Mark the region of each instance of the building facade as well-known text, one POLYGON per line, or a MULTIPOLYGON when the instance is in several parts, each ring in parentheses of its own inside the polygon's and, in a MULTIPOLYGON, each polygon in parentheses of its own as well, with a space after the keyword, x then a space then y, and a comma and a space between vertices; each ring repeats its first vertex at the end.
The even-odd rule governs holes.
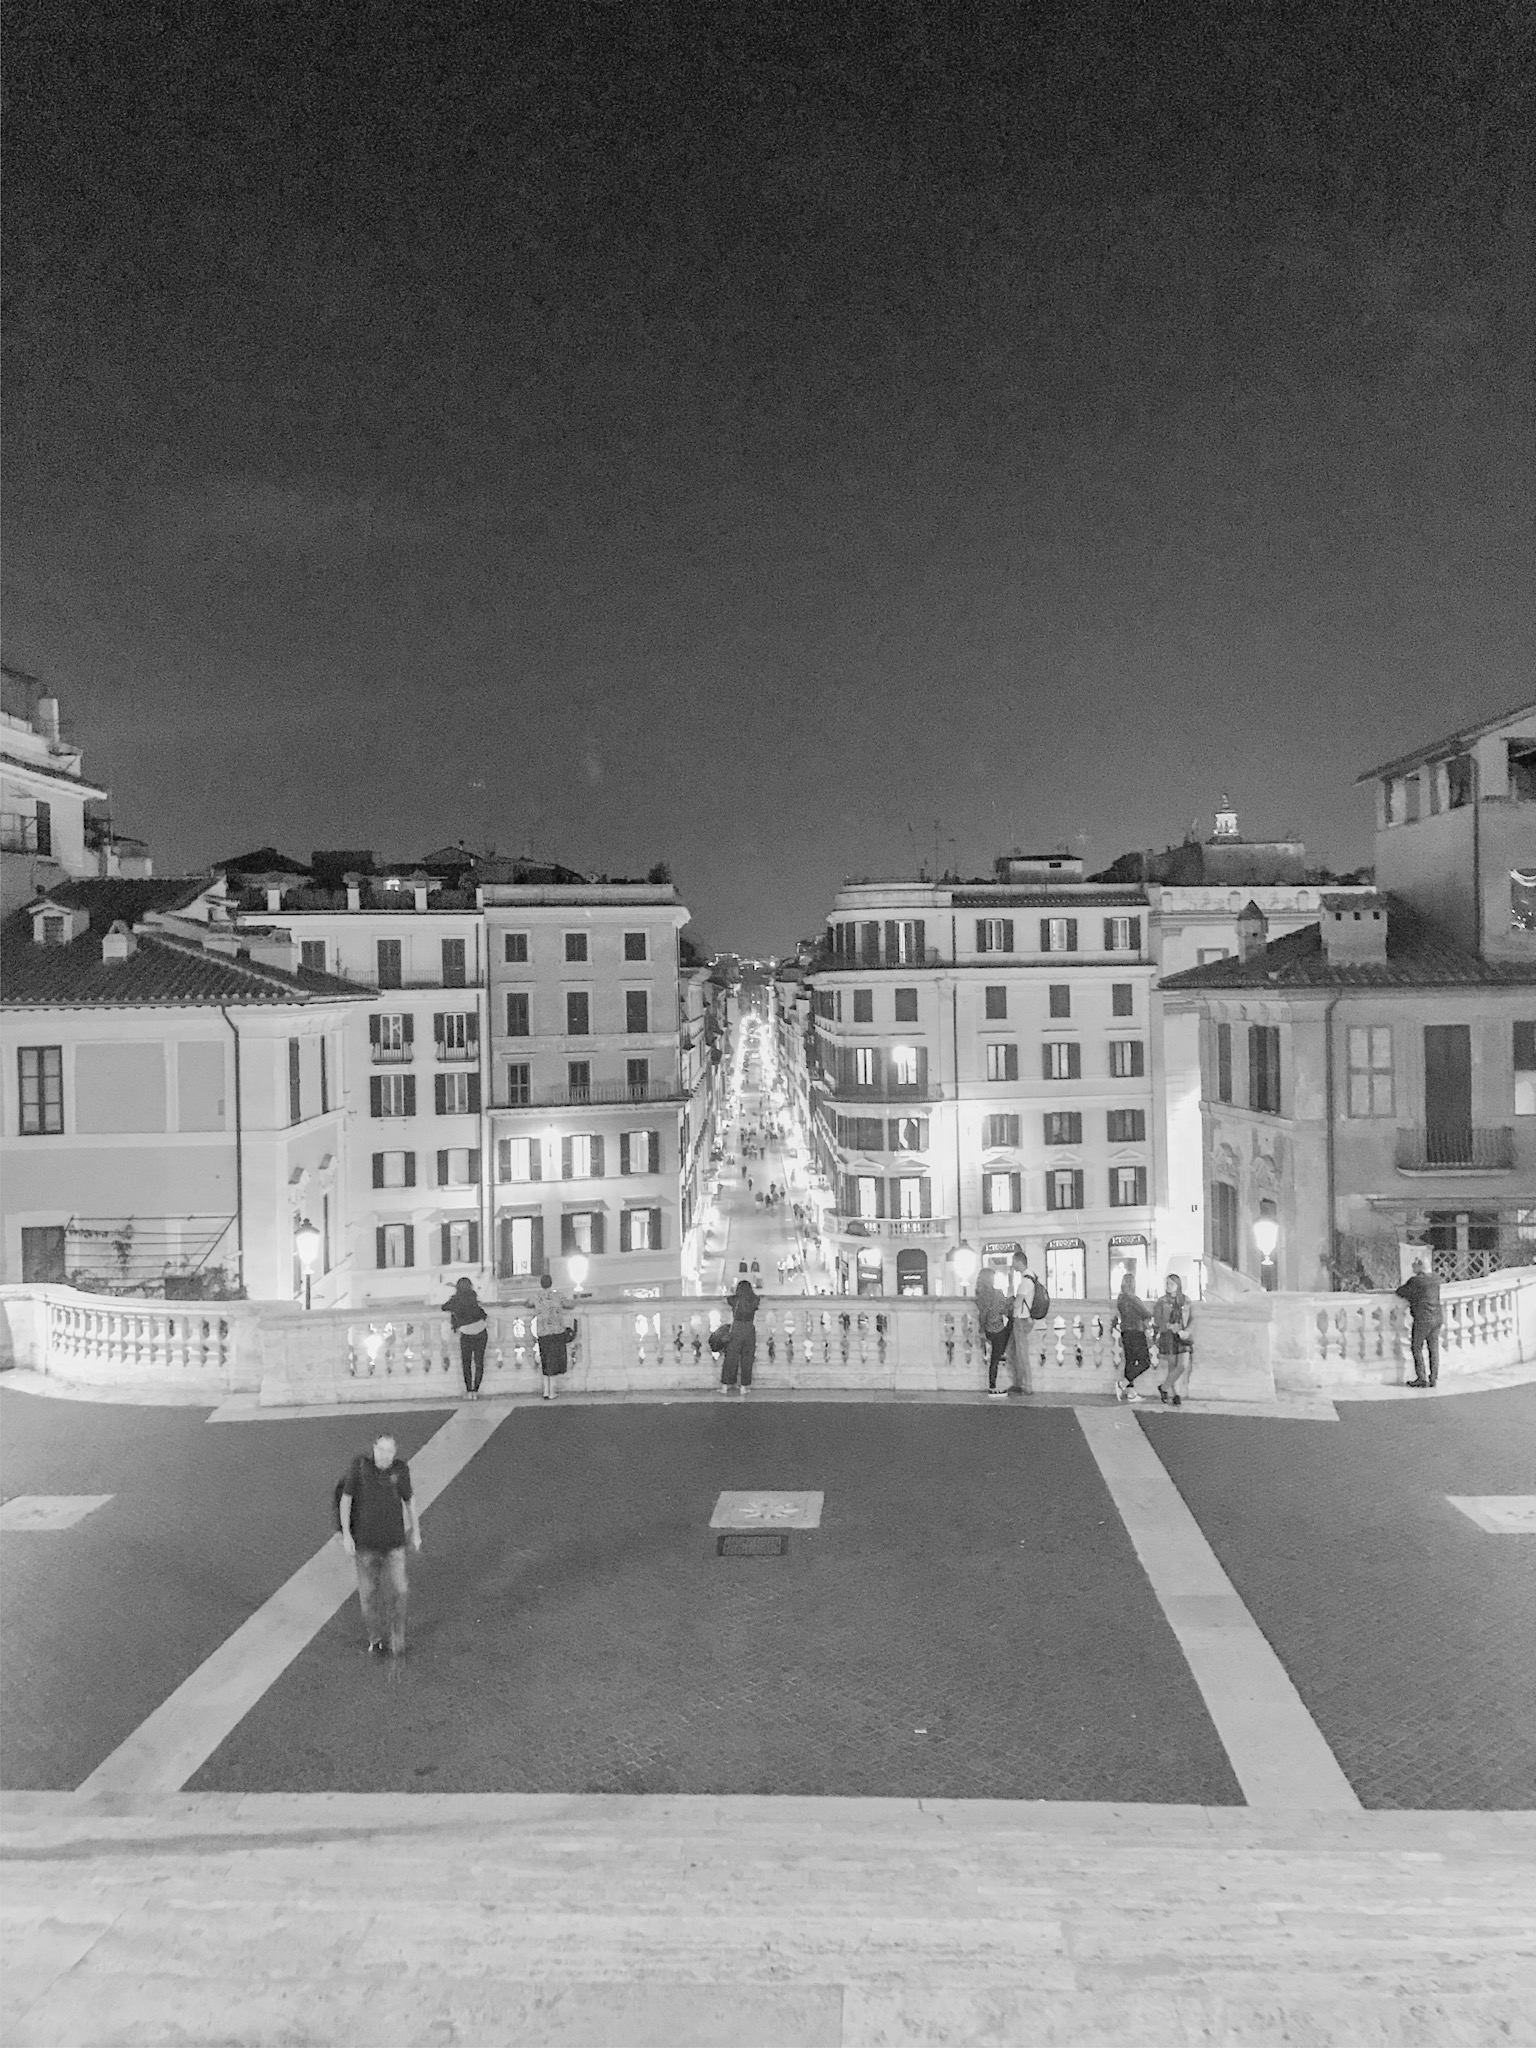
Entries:
POLYGON ((10 916, 0 937, 0 1058, 6 1160, 0 1207, 0 1268, 6 1281, 57 1281, 100 1291, 195 1298, 303 1298, 306 1279, 314 1306, 344 1305, 349 1298, 346 1258, 352 1227, 343 1162, 353 1020, 367 997, 329 976, 298 977, 275 965, 153 927, 156 916, 176 917, 201 887, 195 883, 75 880, 10 916), (313 1225, 313 1260, 306 1271, 300 1224, 313 1225))
POLYGON ((93 877, 143 879, 152 876, 152 861, 142 841, 116 837, 105 809, 109 792, 84 778, 82 751, 61 729, 59 700, 34 678, 8 668, 0 669, 0 916, 71 880, 93 877))
POLYGON ((823 949, 809 975, 816 1032, 811 1074, 812 1142, 835 1201, 824 1222, 843 1292, 961 1292, 952 1257, 962 1243, 998 1266, 1022 1250, 1057 1299, 1111 1294, 1128 1266, 1142 1285, 1156 1264, 1154 1072, 1148 902, 1140 886, 1085 882, 1080 860, 1015 856, 999 861, 992 881, 863 883, 846 886, 834 900, 823 949))

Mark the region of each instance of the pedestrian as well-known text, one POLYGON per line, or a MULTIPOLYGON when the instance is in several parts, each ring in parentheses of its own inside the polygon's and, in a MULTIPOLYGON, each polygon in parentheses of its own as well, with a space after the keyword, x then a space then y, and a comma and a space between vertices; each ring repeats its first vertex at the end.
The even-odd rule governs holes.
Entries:
POLYGON ((534 1331, 540 1360, 542 1397, 546 1399, 554 1399, 556 1380, 568 1371, 567 1346, 576 1333, 570 1318, 571 1303, 555 1289, 551 1274, 541 1274, 540 1293, 536 1300, 523 1304, 534 1311, 534 1331))
POLYGON ((1143 1398, 1135 1391, 1135 1381, 1152 1366, 1147 1332, 1153 1312, 1135 1293, 1134 1268, 1128 1265, 1123 1271, 1110 1331, 1120 1330, 1125 1371, 1115 1382, 1116 1399, 1136 1402, 1143 1398))
POLYGON ((760 1300, 749 1279, 742 1276, 728 1301, 733 1317, 722 1360, 721 1394, 728 1394, 733 1386, 743 1398, 751 1383, 755 1352, 755 1316, 760 1300))
POLYGON ((1166 1277, 1164 1293, 1154 1303, 1153 1318, 1158 1351, 1163 1364, 1163 1376, 1159 1383, 1159 1398, 1164 1404, 1183 1405, 1177 1387, 1180 1372, 1188 1373, 1192 1360, 1192 1306, 1184 1294, 1181 1279, 1175 1272, 1166 1277))
POLYGON ((998 1387, 998 1372, 1013 1336, 1013 1317, 1011 1300, 991 1268, 983 1266, 977 1277, 975 1301, 981 1331, 988 1346, 988 1390, 990 1398, 1005 1398, 1007 1389, 998 1387))
POLYGON ((1029 1335, 1034 1321, 1037 1281, 1028 1269, 1022 1253, 1014 1253, 1010 1270, 1010 1290, 1013 1314, 1007 1357, 1012 1383, 1006 1392, 1021 1397, 1025 1390, 1029 1335))
POLYGON ((1440 1333, 1442 1320, 1441 1283, 1423 1259, 1415 1259, 1410 1277, 1395 1289, 1395 1294, 1408 1303, 1411 1317, 1410 1341, 1415 1376, 1405 1384, 1416 1388, 1435 1387, 1438 1382, 1440 1333))
POLYGON ((454 1292, 443 1305, 443 1311, 449 1315, 452 1329, 459 1337, 461 1364, 466 1395, 474 1401, 480 1397, 488 1340, 488 1319, 470 1280, 467 1276, 460 1278, 454 1292))
POLYGON ((354 1558, 361 1611, 371 1655, 403 1655, 408 1589, 405 1549, 408 1535, 413 1550, 421 1550, 421 1537, 408 1464, 397 1456, 396 1439, 386 1434, 376 1438, 371 1454, 358 1454, 349 1468, 338 1503, 343 1551, 354 1558))

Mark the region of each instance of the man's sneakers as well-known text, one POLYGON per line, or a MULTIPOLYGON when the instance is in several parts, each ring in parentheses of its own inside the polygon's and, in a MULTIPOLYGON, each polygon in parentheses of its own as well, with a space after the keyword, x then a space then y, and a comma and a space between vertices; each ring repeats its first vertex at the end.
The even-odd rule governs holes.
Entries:
POLYGON ((988 1397, 991 1399, 1001 1399, 1006 1398, 1007 1389, 993 1386, 988 1388, 988 1397))
POLYGON ((1114 1391, 1117 1402, 1124 1401, 1130 1391, 1128 1382, 1122 1378, 1116 1378, 1114 1382, 1114 1391))
POLYGON ((1427 1380, 1420 1378, 1412 1378, 1404 1384, 1409 1388, 1420 1389, 1427 1389, 1430 1384, 1427 1380))

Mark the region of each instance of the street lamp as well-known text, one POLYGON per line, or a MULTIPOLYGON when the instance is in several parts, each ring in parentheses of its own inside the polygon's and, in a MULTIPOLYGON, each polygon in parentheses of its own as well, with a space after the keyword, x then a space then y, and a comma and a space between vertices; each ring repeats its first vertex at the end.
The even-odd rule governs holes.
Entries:
POLYGON ((962 1238, 953 1254, 954 1271, 962 1293, 969 1293, 980 1267, 980 1256, 969 1246, 968 1241, 962 1238))
POLYGON ((294 1235, 294 1246, 304 1272, 304 1295, 306 1311, 312 1307, 312 1282, 313 1272, 319 1253, 321 1241, 320 1232, 306 1216, 296 1225, 294 1235))
POLYGON ((584 1286, 589 1270, 589 1261, 586 1255, 578 1251, 568 1258, 568 1270, 575 1290, 579 1293, 584 1286))
POLYGON ((1274 1292, 1276 1285, 1276 1271, 1274 1262, 1279 1236, 1279 1224, 1272 1204, 1266 1201, 1262 1206, 1261 1214, 1252 1225, 1254 1241, 1261 1257, 1261 1281, 1266 1290, 1274 1292))

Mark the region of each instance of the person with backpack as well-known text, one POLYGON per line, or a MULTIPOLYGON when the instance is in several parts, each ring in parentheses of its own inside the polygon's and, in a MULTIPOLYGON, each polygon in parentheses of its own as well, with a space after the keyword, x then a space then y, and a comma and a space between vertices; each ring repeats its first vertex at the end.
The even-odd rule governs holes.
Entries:
POLYGON ((344 1551, 355 1560, 360 1605, 371 1655, 404 1655, 407 1599, 406 1542, 419 1554, 421 1537, 408 1463, 398 1457, 395 1439, 386 1434, 376 1438, 371 1454, 356 1455, 335 1491, 336 1518, 344 1551))
POLYGON ((459 1336, 462 1373, 467 1397, 476 1401, 480 1396, 488 1339, 488 1318, 469 1278, 460 1277, 454 1292, 442 1306, 443 1312, 449 1315, 452 1331, 459 1336))
POLYGON ((1049 1313, 1050 1298, 1042 1283, 1028 1268, 1022 1253, 1015 1253, 1009 1275, 1014 1308, 1014 1316, 1007 1356, 1012 1378, 1009 1395, 1022 1396, 1026 1391, 1029 1335, 1033 1325, 1044 1320, 1049 1313))
POLYGON ((1159 1354, 1164 1363, 1163 1377, 1159 1384, 1159 1398, 1164 1404, 1183 1405, 1177 1387, 1180 1372, 1188 1373, 1192 1360, 1192 1339, 1189 1333, 1192 1320, 1192 1306, 1183 1292, 1181 1278, 1176 1274, 1168 1274, 1165 1284, 1165 1291, 1154 1304, 1154 1326, 1159 1354))
POLYGON ((748 1277, 742 1276, 728 1302, 733 1315, 722 1357, 721 1393, 727 1395, 733 1386, 743 1398, 750 1387, 755 1356, 755 1315, 761 1301, 748 1277))

